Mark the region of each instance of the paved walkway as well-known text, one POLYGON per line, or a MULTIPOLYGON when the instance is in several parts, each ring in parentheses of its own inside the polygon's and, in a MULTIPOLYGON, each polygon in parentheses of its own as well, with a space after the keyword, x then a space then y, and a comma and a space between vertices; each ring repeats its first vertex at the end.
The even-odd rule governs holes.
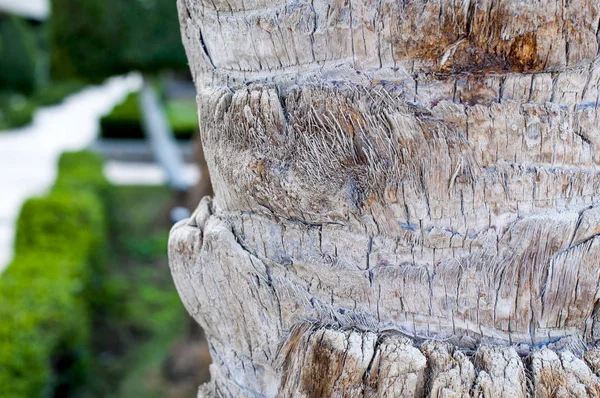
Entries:
POLYGON ((13 255, 13 244, 15 223, 22 204, 29 197, 41 194, 51 186, 56 176, 56 165, 59 155, 64 151, 81 149, 89 146, 98 134, 98 119, 124 98, 127 93, 140 87, 141 79, 136 75, 109 79, 104 85, 88 88, 68 98, 60 105, 41 109, 36 113, 33 124, 22 129, 0 132, 0 273, 7 266, 13 255))
MULTIPOLYGON (((169 182, 164 169, 158 163, 142 162, 136 162, 112 160, 107 162, 104 170, 105 174, 111 183, 115 185, 165 185, 169 182)), ((194 163, 186 163, 181 170, 181 176, 188 186, 192 186, 196 184, 200 177, 198 166, 194 163)))

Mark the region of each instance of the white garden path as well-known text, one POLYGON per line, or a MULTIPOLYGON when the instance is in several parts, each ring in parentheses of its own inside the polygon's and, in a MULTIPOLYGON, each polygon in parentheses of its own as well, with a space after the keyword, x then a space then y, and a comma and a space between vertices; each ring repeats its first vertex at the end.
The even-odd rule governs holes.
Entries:
POLYGON ((21 207, 26 198, 44 193, 52 184, 56 176, 56 167, 58 158, 63 151, 78 150, 89 146, 97 137, 99 129, 98 119, 108 112, 130 92, 139 89, 141 82, 139 75, 133 74, 128 76, 111 78, 102 85, 91 87, 69 97, 60 105, 40 109, 36 113, 32 124, 20 129, 0 132, 0 274, 12 259, 16 221, 21 207))

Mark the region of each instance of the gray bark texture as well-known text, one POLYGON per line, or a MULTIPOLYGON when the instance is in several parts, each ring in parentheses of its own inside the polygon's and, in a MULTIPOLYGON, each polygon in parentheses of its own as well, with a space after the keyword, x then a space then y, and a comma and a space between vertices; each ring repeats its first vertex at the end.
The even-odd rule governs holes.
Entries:
POLYGON ((178 0, 182 34, 196 86, 202 140, 215 196, 204 198, 191 218, 175 225, 171 233, 169 247, 171 271, 185 307, 206 331, 212 354, 211 383, 200 388, 200 396, 255 397, 599 397, 600 348, 600 232, 600 2, 596 0, 178 0))

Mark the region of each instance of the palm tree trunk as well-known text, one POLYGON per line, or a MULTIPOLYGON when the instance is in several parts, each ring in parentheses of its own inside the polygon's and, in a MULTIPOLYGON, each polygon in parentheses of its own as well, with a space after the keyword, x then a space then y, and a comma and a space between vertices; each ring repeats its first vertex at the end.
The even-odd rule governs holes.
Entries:
POLYGON ((600 3, 596 0, 523 1, 519 0, 393 0, 368 1, 178 0, 182 34, 197 89, 201 134, 215 196, 204 198, 191 218, 172 228, 169 251, 173 277, 186 308, 206 331, 213 357, 211 384, 201 388, 201 395, 232 396, 378 397, 415 396, 599 396, 600 351, 593 348, 600 337, 600 195, 600 154, 600 62, 600 3))

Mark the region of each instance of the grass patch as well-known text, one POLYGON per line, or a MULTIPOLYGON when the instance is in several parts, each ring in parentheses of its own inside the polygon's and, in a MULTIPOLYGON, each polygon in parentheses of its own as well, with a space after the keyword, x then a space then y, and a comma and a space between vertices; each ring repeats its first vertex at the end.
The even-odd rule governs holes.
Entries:
POLYGON ((169 100, 166 104, 165 109, 172 127, 175 136, 179 139, 190 139, 198 129, 197 105, 195 99, 178 99, 176 100, 169 100))

